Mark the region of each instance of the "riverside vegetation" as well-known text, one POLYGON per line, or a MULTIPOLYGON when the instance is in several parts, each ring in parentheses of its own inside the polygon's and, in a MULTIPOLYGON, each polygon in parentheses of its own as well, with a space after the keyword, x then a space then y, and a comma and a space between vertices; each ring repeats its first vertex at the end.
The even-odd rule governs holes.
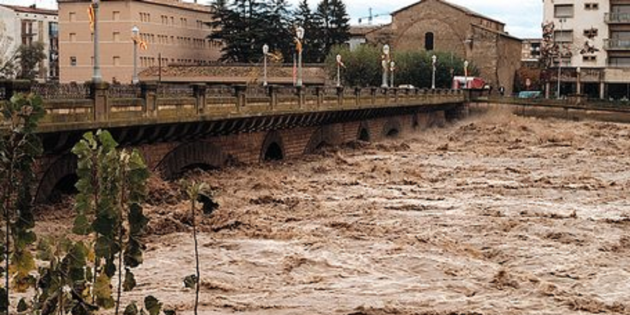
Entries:
MULTIPOLYGON (((59 237, 38 237, 34 232, 33 198, 31 194, 34 177, 33 167, 36 158, 42 154, 42 144, 35 133, 38 123, 45 113, 40 96, 19 94, 1 105, 5 129, 0 134, 0 206, 3 222, 0 262, 4 264, 0 269, 5 284, 0 289, 0 314, 59 314, 88 315, 103 309, 114 309, 117 315, 122 310, 121 299, 122 294, 133 290, 137 283, 132 270, 143 263, 143 232, 149 220, 144 214, 142 206, 146 196, 146 184, 149 173, 141 154, 136 150, 121 150, 108 131, 87 132, 71 151, 78 157, 75 211, 76 215, 72 230, 74 235, 59 237), (13 293, 20 297, 16 306, 10 305, 13 293)), ((145 297, 143 307, 132 301, 124 308, 124 315, 145 314, 156 315, 162 313, 169 315, 175 314, 174 310, 162 310, 162 303, 150 295, 145 297)), ((188 190, 192 199, 202 193, 203 185, 192 184, 188 190)), ((199 267, 191 285, 186 278, 186 286, 199 286, 199 267)), ((195 205, 193 200, 192 208, 194 213, 195 205)))

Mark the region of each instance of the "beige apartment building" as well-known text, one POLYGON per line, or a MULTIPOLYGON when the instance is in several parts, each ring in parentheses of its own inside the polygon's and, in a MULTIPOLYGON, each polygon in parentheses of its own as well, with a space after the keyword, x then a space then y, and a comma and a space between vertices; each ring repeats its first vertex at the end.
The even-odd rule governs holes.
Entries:
MULTIPOLYGON (((544 23, 554 23, 554 40, 562 46, 561 52, 562 56, 561 95, 565 95, 574 93, 587 95, 594 98, 617 99, 630 99, 630 0, 544 0, 544 23)), ((552 71, 551 83, 547 84, 552 96, 557 93, 558 78, 557 71, 552 71)), ((554 62, 557 70, 558 62, 557 58, 554 62)))
MULTIPOLYGON (((149 45, 147 50, 138 49, 138 72, 152 66, 167 65, 172 63, 185 64, 203 64, 218 60, 220 56, 220 44, 205 39, 212 30, 204 23, 211 20, 211 9, 207 6, 173 0, 109 0, 100 2, 98 21, 99 21, 100 65, 104 81, 111 82, 130 83, 133 75, 133 52, 132 29, 136 25, 139 29, 139 35, 149 45)), ((93 36, 89 24, 88 10, 91 0, 59 0, 60 62, 60 82, 83 82, 91 79, 93 72, 93 36)))

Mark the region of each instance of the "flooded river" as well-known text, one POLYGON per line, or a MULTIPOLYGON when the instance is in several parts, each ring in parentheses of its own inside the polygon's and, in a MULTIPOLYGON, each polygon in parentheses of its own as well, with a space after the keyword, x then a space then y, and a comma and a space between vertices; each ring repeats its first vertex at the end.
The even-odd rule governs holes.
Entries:
MULTIPOLYGON (((426 130, 378 143, 355 143, 348 147, 324 149, 320 154, 280 163, 239 167, 216 172, 190 174, 191 178, 201 179, 213 187, 221 208, 204 220, 200 240, 201 279, 200 314, 549 314, 630 313, 630 125, 593 122, 574 122, 516 117, 506 113, 494 113, 457 122, 442 129, 426 130)), ((184 288, 182 278, 194 272, 193 244, 188 203, 174 194, 174 184, 153 183, 154 205, 147 206, 151 219, 145 262, 136 273, 138 288, 125 299, 154 294, 181 314, 192 314, 194 291, 184 288)))

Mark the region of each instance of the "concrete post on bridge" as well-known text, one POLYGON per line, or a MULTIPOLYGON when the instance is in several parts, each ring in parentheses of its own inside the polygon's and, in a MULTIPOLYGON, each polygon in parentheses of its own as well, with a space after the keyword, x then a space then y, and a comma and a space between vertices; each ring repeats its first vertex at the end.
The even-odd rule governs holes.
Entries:
POLYGON ((197 84, 193 84, 193 94, 195 98, 195 105, 196 113, 199 114, 204 114, 206 111, 206 97, 207 85, 198 83, 197 84))
POLYGON ((318 86, 314 89, 316 89, 317 107, 318 109, 322 107, 323 105, 324 92, 324 88, 322 86, 318 86))
POLYGON ((109 84, 106 82, 90 82, 90 97, 93 101, 93 117, 94 121, 106 121, 109 116, 110 107, 109 100, 109 84))
POLYGON ((237 112, 242 112, 244 107, 248 104, 246 104, 247 98, 246 100, 247 86, 245 85, 235 85, 234 88, 235 93, 236 101, 237 112))
POLYGON ((370 90, 371 100, 371 104, 374 105, 376 104, 377 94, 379 88, 377 87, 371 87, 370 90))
POLYGON ((14 94, 21 93, 29 93, 31 90, 31 81, 27 80, 0 80, 0 87, 5 89, 4 99, 9 100, 14 94))
POLYGON ((157 83, 153 82, 141 82, 141 96, 144 102, 144 113, 145 117, 157 117, 158 106, 157 103, 157 91, 158 87, 157 83))
POLYGON ((356 87, 354 89, 355 99, 355 103, 359 108, 361 105, 361 98, 360 100, 361 92, 361 87, 356 87))
POLYGON ((343 100, 344 94, 343 96, 344 91, 344 87, 342 86, 338 86, 340 87, 336 87, 337 95, 337 103, 338 107, 342 107, 343 105, 343 100))
POLYGON ((270 110, 273 111, 277 108, 278 101, 277 92, 278 90, 276 86, 268 85, 267 88, 267 92, 270 99, 270 110))
POLYGON ((298 108, 300 109, 304 109, 305 107, 305 95, 304 86, 296 86, 296 95, 298 98, 298 108))

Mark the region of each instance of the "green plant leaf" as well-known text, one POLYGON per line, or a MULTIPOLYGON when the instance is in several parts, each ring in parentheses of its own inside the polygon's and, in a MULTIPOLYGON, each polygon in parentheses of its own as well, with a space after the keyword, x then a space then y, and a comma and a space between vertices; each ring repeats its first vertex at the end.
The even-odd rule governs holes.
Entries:
POLYGON ((133 301, 129 304, 128 304, 123 313, 123 315, 138 315, 138 308, 135 301, 133 301))
POLYGON ((91 231, 91 227, 87 217, 85 214, 78 214, 75 219, 74 221, 73 232, 74 233, 78 235, 88 235, 91 231))
POLYGON ((125 265, 134 268, 140 265, 143 261, 142 248, 142 244, 134 237, 130 237, 125 248, 124 257, 124 261, 125 265))
MULTIPOLYGON (((8 309, 8 296, 7 292, 5 288, 0 288, 0 310, 6 310, 8 309)), ((0 312, 1 314, 1 311, 0 312)))
POLYGON ((115 304, 114 300, 112 297, 111 278, 106 275, 103 271, 97 278, 96 282, 94 284, 94 293, 96 297, 96 304, 106 309, 112 308, 115 304))
POLYGON ((37 246, 37 253, 36 255, 37 259, 47 261, 51 260, 54 258, 54 254, 52 246, 49 238, 40 238, 38 243, 37 246))
POLYGON ((196 275, 189 275, 184 278, 184 284, 186 288, 189 288, 194 289, 196 286, 197 278, 196 280, 196 275))
POLYGON ((145 309, 149 312, 149 315, 158 315, 161 309, 162 305, 162 304, 158 299, 151 295, 144 298, 145 309))
POLYGON ((126 292, 133 290, 137 283, 136 282, 134 274, 131 272, 129 268, 127 268, 125 273, 125 277, 123 285, 123 290, 126 292))

